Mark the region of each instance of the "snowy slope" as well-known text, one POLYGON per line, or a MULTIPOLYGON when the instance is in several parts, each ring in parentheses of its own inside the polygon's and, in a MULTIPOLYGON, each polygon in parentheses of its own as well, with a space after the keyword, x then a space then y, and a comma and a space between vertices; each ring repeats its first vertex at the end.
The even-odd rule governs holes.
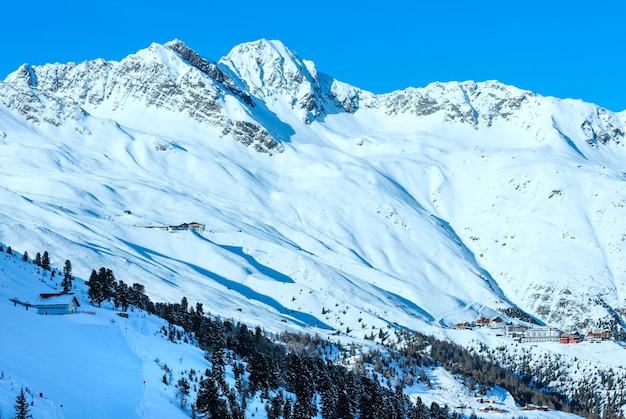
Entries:
POLYGON ((184 359, 186 368, 206 368, 202 350, 189 345, 178 345, 170 342, 158 333, 165 322, 142 312, 130 312, 128 319, 117 316, 114 311, 87 306, 83 287, 78 287, 81 314, 62 316, 40 316, 34 308, 27 309, 8 300, 15 298, 24 302, 33 302, 41 292, 55 292, 54 281, 48 272, 39 269, 31 263, 23 263, 18 257, 0 253, 0 312, 1 316, 0 347, 0 414, 4 417, 13 417, 13 403, 21 388, 26 389, 32 417, 43 418, 189 417, 175 405, 174 389, 165 387, 161 380, 163 363, 172 366, 177 375, 183 369, 178 366, 184 359))
MULTIPOLYGON (((132 308, 125 319, 109 303, 100 308, 88 305, 85 285, 77 282, 73 289, 81 305, 78 314, 61 316, 44 316, 10 301, 33 302, 39 293, 59 291, 59 272, 54 276, 30 262, 23 262, 21 254, 8 255, 4 244, 0 257, 0 416, 13 417, 13 404, 21 389, 25 390, 31 414, 38 418, 184 418, 190 415, 190 404, 194 401, 195 390, 190 393, 188 406, 181 410, 174 383, 179 377, 188 375, 193 368, 199 375, 211 366, 200 349, 183 341, 171 342, 160 333, 165 321, 132 308), (163 383, 163 375, 169 376, 170 385, 163 383)), ((433 402, 448 406, 467 415, 486 406, 477 401, 458 380, 441 368, 428 368, 427 375, 432 383, 430 387, 418 382, 405 390, 413 398, 421 397, 428 406, 433 402)), ((514 417, 522 413, 527 417, 569 418, 574 416, 558 412, 522 411, 505 390, 497 388, 488 394, 506 413, 500 417, 514 417)), ((248 400, 246 417, 266 418, 265 403, 257 393, 248 400)), ((230 386, 235 386, 232 368, 228 367, 226 377, 230 386)), ((375 344, 354 340, 365 351, 375 344)), ((619 368, 614 362, 610 367, 619 368)), ((581 356, 582 351, 573 354, 581 356)))
POLYGON ((624 118, 588 103, 543 97, 495 82, 437 83, 378 96, 331 79, 278 41, 263 40, 238 46, 217 63, 202 58, 179 41, 151 46, 118 62, 94 61, 33 67, 24 65, 0 84, 1 240, 21 250, 48 249, 56 262, 71 258, 78 277, 87 277, 91 269, 106 265, 127 283, 141 278, 154 299, 202 301, 213 312, 253 322, 262 317, 270 329, 315 327, 360 337, 392 322, 415 329, 427 324, 448 324, 517 309, 558 327, 587 327, 624 309, 626 243, 619 224, 625 212, 624 118), (145 228, 193 221, 207 224, 203 235, 145 228))

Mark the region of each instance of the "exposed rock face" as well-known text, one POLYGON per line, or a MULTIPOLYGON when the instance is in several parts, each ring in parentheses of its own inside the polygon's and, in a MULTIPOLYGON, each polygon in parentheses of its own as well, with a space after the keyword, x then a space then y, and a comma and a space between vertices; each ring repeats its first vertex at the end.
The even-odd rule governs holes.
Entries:
POLYGON ((57 96, 52 92, 37 90, 38 78, 34 69, 27 65, 23 65, 6 80, 6 82, 0 82, 0 103, 8 108, 16 111, 28 121, 34 124, 47 124, 58 127, 64 124, 71 124, 79 133, 88 134, 88 130, 81 124, 87 113, 72 100, 57 96))
POLYGON ((150 108, 186 114, 191 119, 201 124, 219 128, 225 133, 232 132, 235 139, 262 152, 281 152, 283 147, 262 127, 251 118, 247 121, 232 120, 224 112, 224 97, 231 96, 236 98, 243 113, 251 114, 244 109, 255 107, 251 96, 238 89, 216 65, 203 59, 179 41, 170 43, 165 47, 156 44, 119 62, 109 62, 100 59, 81 63, 54 64, 37 67, 23 66, 9 77, 5 83, 17 91, 9 96, 16 99, 8 103, 5 94, 3 98, 7 107, 16 109, 29 120, 36 123, 45 122, 59 126, 64 119, 80 120, 81 116, 77 109, 82 107, 97 116, 100 109, 111 111, 123 111, 129 103, 141 103, 150 108), (254 131, 264 134, 246 138, 244 131, 231 129, 242 124, 256 127, 254 131), (51 116, 39 117, 43 114, 51 116))
POLYGON ((179 40, 175 40, 165 44, 164 46, 170 49, 192 65, 197 68, 218 83, 230 93, 240 98, 246 105, 253 107, 255 106, 254 102, 248 93, 234 86, 233 81, 214 63, 202 57, 179 40))
MULTIPOLYGON (((217 63, 202 57, 178 39, 162 45, 155 44, 118 62, 112 62, 99 59, 81 63, 55 64, 31 67, 26 64, 9 76, 2 86, 2 103, 9 108, 15 109, 31 122, 58 125, 70 120, 80 132, 85 111, 97 115, 99 109, 121 111, 131 102, 142 103, 149 107, 188 115, 190 119, 205 125, 219 128, 225 135, 230 133, 239 141, 263 152, 282 152, 283 146, 255 116, 257 102, 266 104, 269 109, 278 112, 276 101, 286 104, 300 121, 306 124, 322 120, 329 114, 344 112, 355 113, 361 108, 379 110, 389 116, 435 117, 446 123, 465 124, 477 129, 481 126, 491 127, 495 121, 515 121, 523 108, 530 109, 547 100, 522 90, 493 81, 480 83, 468 82, 433 83, 423 88, 413 88, 377 95, 337 81, 317 71, 314 63, 302 59, 278 41, 261 40, 239 45, 217 63), (224 112, 226 97, 235 98, 243 114, 250 115, 248 120, 235 121, 224 112), (246 137, 248 131, 234 128, 251 125, 260 136, 246 137)), ((624 137, 624 130, 618 116, 596 106, 580 127, 589 145, 604 144, 610 141, 619 143, 624 137)), ((522 125, 533 121, 516 121, 522 125)))
POLYGON ((592 147, 596 147, 598 143, 605 144, 611 140, 619 144, 624 137, 624 133, 623 128, 616 115, 612 114, 603 108, 597 108, 597 112, 591 120, 585 119, 581 126, 582 131, 585 133, 587 143, 592 147))

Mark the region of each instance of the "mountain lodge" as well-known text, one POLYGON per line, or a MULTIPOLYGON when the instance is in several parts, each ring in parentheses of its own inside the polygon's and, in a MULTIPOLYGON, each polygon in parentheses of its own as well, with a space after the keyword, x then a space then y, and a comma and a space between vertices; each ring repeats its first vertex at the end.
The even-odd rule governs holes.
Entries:
POLYGON ((47 315, 54 315, 73 314, 77 312, 77 308, 81 306, 74 293, 41 293, 32 307, 36 308, 38 314, 47 315))

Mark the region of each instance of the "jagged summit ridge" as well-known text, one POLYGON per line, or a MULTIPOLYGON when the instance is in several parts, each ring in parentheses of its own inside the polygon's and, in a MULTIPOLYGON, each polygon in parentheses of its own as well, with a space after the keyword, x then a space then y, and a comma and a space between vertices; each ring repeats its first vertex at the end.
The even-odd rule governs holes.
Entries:
POLYGON ((231 93, 241 98, 249 106, 254 107, 255 105, 250 95, 246 92, 236 87, 228 75, 221 70, 217 64, 201 56, 196 52, 190 48, 180 40, 173 40, 164 44, 165 47, 171 50, 191 65, 198 69, 220 84, 231 93))
POLYGON ((160 45, 156 43, 117 62, 98 59, 81 63, 53 64, 32 67, 25 64, 3 82, 22 92, 19 96, 30 105, 20 106, 6 98, 17 96, 8 92, 2 101, 32 121, 43 120, 33 110, 43 106, 36 103, 39 95, 45 96, 54 109, 45 120, 58 127, 65 120, 71 121, 79 131, 87 132, 80 120, 81 112, 64 107, 73 103, 92 115, 110 117, 120 112, 130 103, 141 103, 150 108, 182 113, 199 123, 219 129, 221 135, 231 135, 244 144, 252 144, 260 151, 279 152, 283 150, 282 142, 290 140, 268 125, 254 108, 260 103, 275 115, 291 124, 323 121, 326 116, 339 113, 354 113, 363 108, 383 112, 390 117, 406 117, 423 118, 434 123, 463 124, 477 129, 482 126, 489 128, 498 121, 523 127, 534 125, 534 117, 529 117, 541 106, 546 104, 553 108, 554 122, 545 121, 541 124, 551 124, 563 139, 583 135, 589 144, 622 142, 625 130, 619 116, 594 105, 582 118, 579 134, 559 130, 560 101, 544 97, 494 81, 480 82, 436 82, 422 88, 410 88, 384 94, 374 94, 338 81, 318 71, 314 63, 301 58, 280 41, 263 39, 238 45, 217 63, 203 57, 178 39, 160 45), (236 114, 246 116, 234 118, 225 109, 229 101, 237 109, 236 114), (284 113, 287 108, 292 114, 284 113))
POLYGON ((247 110, 255 105, 248 94, 236 88, 216 65, 202 58, 180 42, 171 42, 167 47, 156 44, 129 56, 119 62, 107 61, 99 59, 82 63, 54 64, 33 67, 24 66, 10 75, 4 83, 22 92, 20 97, 30 97, 28 106, 19 106, 13 101, 6 106, 15 109, 28 119, 33 121, 37 120, 39 97, 52 97, 60 113, 76 113, 72 108, 59 105, 61 101, 77 106, 96 116, 117 119, 132 127, 133 121, 124 119, 128 109, 138 105, 151 109, 185 115, 192 120, 206 127, 215 129, 219 136, 231 135, 238 141, 264 152, 281 152, 282 147, 276 139, 254 119, 254 115, 247 110), (228 100, 231 108, 237 109, 241 119, 232 118, 224 111, 228 100))

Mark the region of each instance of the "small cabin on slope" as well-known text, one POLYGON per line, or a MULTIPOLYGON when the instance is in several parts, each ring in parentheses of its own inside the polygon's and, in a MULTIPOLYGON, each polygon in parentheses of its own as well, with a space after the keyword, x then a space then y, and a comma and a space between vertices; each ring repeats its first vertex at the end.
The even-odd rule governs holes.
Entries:
POLYGON ((192 231, 196 232, 201 235, 203 234, 206 225, 196 222, 191 222, 189 223, 184 223, 177 225, 168 225, 156 226, 152 225, 148 226, 144 226, 144 228, 148 228, 162 230, 170 232, 188 231, 192 231))
POLYGON ((171 232, 182 231, 189 230, 198 232, 201 236, 203 234, 205 227, 205 225, 197 222, 192 222, 188 223, 184 223, 176 226, 167 226, 167 230, 171 232))
POLYGON ((39 295, 32 307, 36 308, 38 314, 47 315, 55 315, 72 314, 76 313, 80 304, 74 293, 44 293, 39 295))

